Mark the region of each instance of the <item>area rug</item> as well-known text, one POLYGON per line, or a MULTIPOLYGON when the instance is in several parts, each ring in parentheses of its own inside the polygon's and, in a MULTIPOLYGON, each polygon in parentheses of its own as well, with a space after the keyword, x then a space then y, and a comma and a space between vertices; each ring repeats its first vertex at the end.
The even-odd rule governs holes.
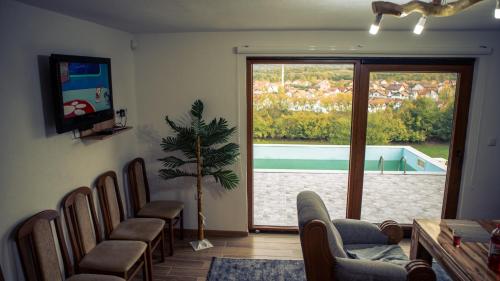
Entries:
POLYGON ((266 280, 281 281, 306 281, 305 275, 304 264, 302 260, 275 260, 253 259, 240 259, 220 258, 214 257, 211 266, 207 279, 207 281, 262 281, 266 280))
MULTIPOLYGON (((254 259, 243 259, 221 258, 213 257, 210 269, 207 279, 207 281, 265 281, 269 280, 278 281, 306 281, 305 275, 304 264, 302 260, 276 260, 254 259)), ((439 264, 434 262, 433 267, 436 273, 438 281, 450 281, 452 280, 446 273, 439 264)))

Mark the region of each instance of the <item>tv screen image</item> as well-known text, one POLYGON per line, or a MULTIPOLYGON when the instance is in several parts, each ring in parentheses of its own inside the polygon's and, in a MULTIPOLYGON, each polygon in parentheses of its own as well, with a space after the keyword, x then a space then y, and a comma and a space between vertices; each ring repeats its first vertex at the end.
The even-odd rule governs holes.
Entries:
POLYGON ((94 124, 113 119, 114 117, 112 84, 111 79, 111 60, 108 58, 90 57, 66 55, 52 54, 50 60, 54 94, 54 113, 57 133, 62 133, 77 129, 84 130, 93 128, 94 124))
POLYGON ((62 92, 64 115, 65 119, 105 110, 111 109, 110 94, 110 87, 108 79, 108 66, 106 64, 71 62, 62 62, 59 64, 60 72, 60 79, 62 92))

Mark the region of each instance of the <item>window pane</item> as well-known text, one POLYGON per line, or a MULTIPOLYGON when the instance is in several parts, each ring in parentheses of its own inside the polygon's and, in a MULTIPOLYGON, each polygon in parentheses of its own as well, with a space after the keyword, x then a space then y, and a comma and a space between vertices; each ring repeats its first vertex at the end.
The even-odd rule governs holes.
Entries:
POLYGON ((361 219, 379 223, 390 218, 401 223, 412 223, 414 218, 440 218, 441 214, 447 169, 448 155, 452 129, 457 77, 457 73, 441 73, 373 72, 370 76, 370 82, 364 181, 361 219))
POLYGON ((296 195, 303 190, 313 190, 323 198, 332 218, 344 218, 346 213, 346 204, 349 155, 351 132, 351 122, 353 79, 354 66, 350 64, 253 64, 253 98, 254 178, 253 186, 254 206, 254 225, 297 226, 296 205, 296 195))

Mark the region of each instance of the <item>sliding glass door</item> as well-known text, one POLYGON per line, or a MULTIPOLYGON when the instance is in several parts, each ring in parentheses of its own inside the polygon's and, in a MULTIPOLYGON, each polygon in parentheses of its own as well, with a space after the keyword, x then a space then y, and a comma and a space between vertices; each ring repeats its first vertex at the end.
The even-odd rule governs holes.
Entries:
POLYGON ((402 65, 400 60, 351 60, 252 58, 247 62, 248 142, 248 169, 249 229, 291 229, 297 226, 295 200, 301 190, 313 190, 323 198, 332 218, 352 218, 378 222, 391 219, 408 225, 417 217, 454 218, 456 214, 472 75, 472 62, 463 60, 443 60, 442 65, 429 60, 410 61, 402 65))
POLYGON ((361 219, 376 222, 380 222, 389 219, 408 224, 412 223, 413 218, 440 218, 441 214, 449 155, 449 147, 452 134, 456 87, 458 73, 402 72, 370 72, 370 82, 369 87, 363 192, 361 219))
POLYGON ((331 215, 337 217, 344 217, 346 213, 346 205, 351 132, 352 104, 354 88, 355 63, 346 61, 341 63, 334 61, 308 62, 283 61, 277 62, 262 60, 251 63, 251 114, 252 129, 251 133, 252 149, 252 169, 248 171, 253 175, 253 213, 251 219, 254 225, 265 227, 289 227, 297 225, 296 210, 296 195, 303 190, 313 190, 322 196, 331 215))

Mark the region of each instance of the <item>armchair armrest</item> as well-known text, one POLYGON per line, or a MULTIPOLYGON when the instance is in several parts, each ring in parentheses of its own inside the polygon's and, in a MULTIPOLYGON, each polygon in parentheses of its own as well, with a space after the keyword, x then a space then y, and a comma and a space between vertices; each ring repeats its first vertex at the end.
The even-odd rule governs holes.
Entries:
POLYGON ((398 244, 403 238, 403 231, 397 222, 390 220, 385 221, 378 227, 372 223, 364 221, 352 219, 334 219, 332 222, 341 235, 344 244, 398 244))
POLYGON ((361 260, 355 259, 337 258, 337 262, 334 266, 335 280, 342 281, 360 281, 364 280, 377 281, 407 281, 407 272, 404 267, 394 264, 386 262, 378 261, 361 260))
POLYGON ((398 265, 387 262, 351 259, 341 258, 337 258, 333 270, 335 273, 335 280, 342 281, 359 281, 363 280, 380 281, 436 281, 436 276, 432 268, 423 260, 413 260, 403 267, 398 265))
POLYGON ((351 244, 388 244, 388 238, 375 224, 364 221, 352 219, 336 219, 331 221, 340 234, 342 238, 343 243, 348 245, 351 244))
POLYGON ((425 261, 421 260, 411 260, 405 267, 405 268, 407 272, 407 280, 410 281, 436 281, 436 276, 434 271, 425 261))
POLYGON ((397 244, 402 240, 404 235, 403 230, 400 225, 396 222, 392 220, 385 220, 380 226, 380 231, 385 234, 388 238, 388 244, 397 244))

